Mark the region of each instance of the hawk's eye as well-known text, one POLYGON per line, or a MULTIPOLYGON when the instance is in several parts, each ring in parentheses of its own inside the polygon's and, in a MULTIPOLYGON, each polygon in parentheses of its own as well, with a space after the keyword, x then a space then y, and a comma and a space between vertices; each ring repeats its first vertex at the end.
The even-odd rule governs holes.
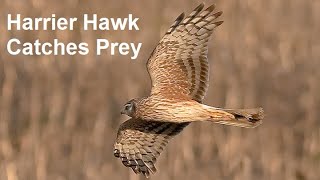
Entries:
POLYGON ((131 104, 126 104, 125 106, 125 110, 130 110, 131 108, 131 104))

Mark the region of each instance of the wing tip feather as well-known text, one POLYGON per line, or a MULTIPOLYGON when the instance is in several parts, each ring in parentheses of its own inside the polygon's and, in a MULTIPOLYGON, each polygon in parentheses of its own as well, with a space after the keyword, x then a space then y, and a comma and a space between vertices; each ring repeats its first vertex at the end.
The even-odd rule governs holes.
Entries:
POLYGON ((177 26, 178 28, 178 26, 184 18, 185 17, 185 13, 184 12, 182 13, 178 16, 174 22, 170 27, 169 30, 165 33, 168 34, 169 34, 173 32, 176 28, 177 26))
POLYGON ((223 11, 219 11, 215 13, 214 14, 215 18, 216 18, 220 17, 223 13, 223 11))
POLYGON ((177 17, 176 21, 177 21, 181 22, 183 19, 185 15, 184 11, 183 13, 182 13, 177 17))
POLYGON ((216 5, 214 4, 211 5, 204 10, 207 11, 211 12, 215 9, 216 5))
POLYGON ((218 22, 214 22, 214 23, 216 26, 216 27, 221 25, 224 21, 216 21, 218 22))
POLYGON ((199 4, 193 11, 197 11, 197 12, 202 10, 204 7, 204 3, 203 2, 199 4))

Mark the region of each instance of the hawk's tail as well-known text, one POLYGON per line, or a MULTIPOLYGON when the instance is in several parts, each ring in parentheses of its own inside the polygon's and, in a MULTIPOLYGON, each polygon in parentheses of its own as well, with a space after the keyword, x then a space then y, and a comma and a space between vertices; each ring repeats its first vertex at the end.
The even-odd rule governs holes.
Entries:
MULTIPOLYGON (((233 117, 233 118, 224 118, 220 120, 217 118, 215 118, 214 122, 217 123, 226 125, 230 125, 239 127, 252 128, 259 126, 262 122, 263 116, 264 118, 264 113, 262 108, 254 108, 252 109, 218 109, 220 110, 228 113, 233 115, 233 117)), ((231 117, 232 117, 232 116, 228 116, 231 117)))

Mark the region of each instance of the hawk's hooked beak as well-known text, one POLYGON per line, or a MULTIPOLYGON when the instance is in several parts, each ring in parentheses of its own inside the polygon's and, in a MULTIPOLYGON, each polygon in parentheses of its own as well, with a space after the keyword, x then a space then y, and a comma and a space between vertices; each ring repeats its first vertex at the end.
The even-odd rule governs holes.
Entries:
POLYGON ((125 113, 122 109, 121 114, 125 114, 125 113))

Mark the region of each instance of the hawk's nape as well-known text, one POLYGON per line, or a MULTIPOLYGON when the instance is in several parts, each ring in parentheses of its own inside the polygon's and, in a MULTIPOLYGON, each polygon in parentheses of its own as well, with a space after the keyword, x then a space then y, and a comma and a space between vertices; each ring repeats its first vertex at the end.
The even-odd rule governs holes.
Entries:
POLYGON ((114 149, 114 155, 121 159, 122 163, 126 166, 132 168, 133 171, 138 174, 142 174, 147 177, 149 177, 150 173, 155 173, 156 171, 155 163, 158 157, 168 143, 169 140, 175 135, 182 131, 182 129, 190 123, 174 123, 164 122, 148 121, 136 119, 132 118, 124 122, 120 127, 118 131, 117 137, 114 149))

